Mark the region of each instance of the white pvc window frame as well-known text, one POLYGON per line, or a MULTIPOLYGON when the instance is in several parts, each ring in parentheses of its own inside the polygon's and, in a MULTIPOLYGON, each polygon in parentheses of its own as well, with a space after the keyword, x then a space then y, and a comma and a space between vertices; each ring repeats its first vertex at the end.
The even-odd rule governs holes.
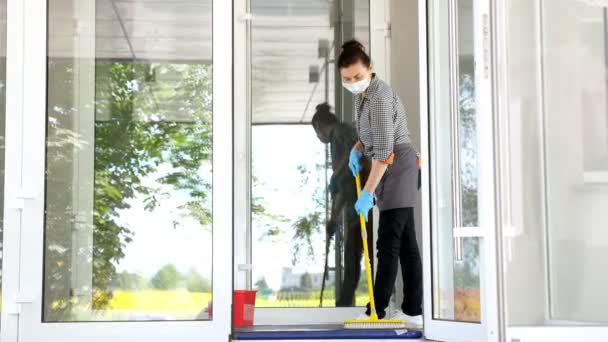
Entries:
POLYGON ((174 341, 227 340, 231 331, 232 273, 224 271, 231 267, 233 226, 232 207, 232 173, 233 169, 232 156, 233 121, 232 110, 233 95, 232 1, 213 0, 213 207, 213 319, 208 321, 116 322, 90 322, 42 323, 43 290, 45 179, 45 168, 47 73, 47 0, 28 1, 8 1, 7 84, 6 189, 4 263, 3 302, 1 338, 3 342, 66 341, 116 342, 137 340, 156 341, 174 341))
POLYGON ((507 327, 506 334, 506 341, 513 342, 519 341, 524 342, 543 342, 547 341, 556 342, 569 342, 574 341, 597 342, 603 342, 607 340, 608 336, 608 327, 602 326, 598 327, 594 326, 577 327, 577 326, 517 326, 513 327, 507 327))
POLYGON ((437 256, 432 237, 439 232, 432 224, 431 192, 430 183, 431 176, 429 163, 431 150, 431 145, 435 138, 430 128, 433 113, 430 105, 429 72, 435 62, 427 57, 428 47, 436 43, 432 33, 437 30, 428 30, 427 19, 432 26, 438 20, 433 20, 433 4, 443 0, 419 0, 420 63, 421 145, 422 154, 429 157, 423 158, 422 173, 423 235, 424 313, 425 336, 430 339, 441 341, 467 342, 476 341, 499 341, 498 317, 499 313, 497 283, 496 213, 496 205, 494 167, 494 120, 492 112, 493 100, 490 28, 490 0, 474 0, 475 77, 477 110, 478 140, 485 142, 479 145, 478 155, 479 165, 479 203, 489 204, 479 214, 479 228, 464 230, 456 228, 455 235, 480 238, 480 251, 481 323, 475 323, 440 320, 434 319, 433 308, 434 293, 433 276, 433 256, 437 256))

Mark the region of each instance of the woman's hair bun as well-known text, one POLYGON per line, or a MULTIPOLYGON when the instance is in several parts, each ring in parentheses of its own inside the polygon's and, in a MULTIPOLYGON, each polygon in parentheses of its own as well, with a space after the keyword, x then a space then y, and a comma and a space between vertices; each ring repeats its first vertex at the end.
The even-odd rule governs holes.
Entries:
POLYGON ((338 59, 337 66, 341 69, 348 67, 356 63, 361 62, 365 67, 370 68, 371 66, 371 60, 369 56, 365 51, 364 45, 354 39, 349 41, 348 41, 342 45, 342 50, 338 59))
POLYGON ((354 39, 346 42, 342 45, 342 49, 343 51, 350 50, 359 50, 365 52, 365 47, 358 41, 354 39))

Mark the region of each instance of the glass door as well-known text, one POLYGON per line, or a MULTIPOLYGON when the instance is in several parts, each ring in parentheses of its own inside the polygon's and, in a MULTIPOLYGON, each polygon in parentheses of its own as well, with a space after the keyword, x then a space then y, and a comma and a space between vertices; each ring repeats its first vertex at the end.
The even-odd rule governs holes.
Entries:
POLYGON ((9 17, 17 18, 8 31, 17 39, 9 41, 9 69, 20 70, 10 75, 12 96, 22 101, 9 120, 20 134, 11 136, 22 149, 17 152, 20 169, 20 187, 9 193, 21 202, 19 219, 11 227, 21 232, 13 243, 21 248, 6 279, 19 279, 8 296, 11 315, 18 316, 18 328, 14 341, 112 341, 226 340, 230 332, 230 319, 232 272, 226 272, 232 258, 232 162, 229 157, 232 147, 232 3, 211 0, 165 1, 45 0, 9 7, 9 17))
POLYGON ((490 282, 494 270, 492 261, 494 218, 491 100, 489 62, 489 8, 488 1, 452 0, 448 1, 428 1, 429 93, 429 114, 424 131, 429 134, 427 151, 430 155, 423 202, 428 206, 425 211, 427 231, 424 238, 425 286, 425 331, 427 338, 443 341, 491 341, 495 314, 485 308, 495 308, 490 282))
POLYGON ((235 237, 236 289, 257 289, 255 325, 320 324, 339 323, 358 314, 367 300, 361 268, 360 241, 360 230, 354 218, 354 179, 346 173, 344 158, 356 141, 352 121, 352 97, 342 87, 336 60, 345 41, 356 38, 369 49, 370 43, 370 0, 317 0, 305 2, 297 0, 241 0, 235 2, 235 45, 246 51, 235 59, 235 142, 235 237), (313 118, 319 118, 318 126, 313 126, 313 118))

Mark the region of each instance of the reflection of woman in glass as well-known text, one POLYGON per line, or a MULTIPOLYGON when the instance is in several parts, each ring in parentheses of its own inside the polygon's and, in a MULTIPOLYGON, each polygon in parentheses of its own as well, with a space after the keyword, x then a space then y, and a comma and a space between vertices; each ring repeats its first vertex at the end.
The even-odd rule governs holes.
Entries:
MULTIPOLYGON (((351 125, 339 122, 336 116, 331 112, 328 104, 324 103, 316 106, 316 112, 312 119, 312 125, 320 141, 326 144, 330 143, 330 150, 332 169, 332 173, 329 191, 332 197, 332 203, 330 215, 327 226, 327 237, 330 238, 334 235, 341 223, 343 212, 346 226, 344 233, 345 237, 344 252, 344 276, 339 296, 336 300, 336 307, 349 307, 355 305, 355 294, 360 278, 361 270, 362 246, 360 220, 354 208, 357 198, 354 177, 348 169, 349 154, 352 147, 357 141, 357 133, 351 125)), ((366 180, 369 172, 369 163, 363 162, 364 167, 361 173, 362 182, 366 180)), ((372 244, 372 229, 368 225, 368 244, 372 244)))
POLYGON ((371 171, 361 194, 355 205, 357 212, 367 218, 374 204, 374 192, 380 212, 377 248, 378 263, 374 289, 378 317, 384 319, 396 278, 398 261, 401 261, 404 286, 404 300, 401 309, 391 313, 391 318, 404 320, 411 327, 422 327, 422 266, 415 232, 414 207, 416 203, 418 176, 417 153, 412 146, 403 104, 392 88, 372 73, 371 62, 362 45, 356 41, 350 41, 343 45, 338 64, 344 87, 355 95, 356 126, 359 139, 350 152, 349 166, 353 174, 362 170, 361 161, 363 155, 372 159, 371 171))

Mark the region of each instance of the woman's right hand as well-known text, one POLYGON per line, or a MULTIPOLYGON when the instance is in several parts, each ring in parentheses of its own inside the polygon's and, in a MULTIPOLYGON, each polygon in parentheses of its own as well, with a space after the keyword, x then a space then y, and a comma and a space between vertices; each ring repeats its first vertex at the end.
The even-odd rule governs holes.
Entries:
POLYGON ((354 176, 362 170, 361 160, 362 156, 362 152, 356 149, 352 149, 350 153, 349 160, 349 167, 353 175, 354 176))

